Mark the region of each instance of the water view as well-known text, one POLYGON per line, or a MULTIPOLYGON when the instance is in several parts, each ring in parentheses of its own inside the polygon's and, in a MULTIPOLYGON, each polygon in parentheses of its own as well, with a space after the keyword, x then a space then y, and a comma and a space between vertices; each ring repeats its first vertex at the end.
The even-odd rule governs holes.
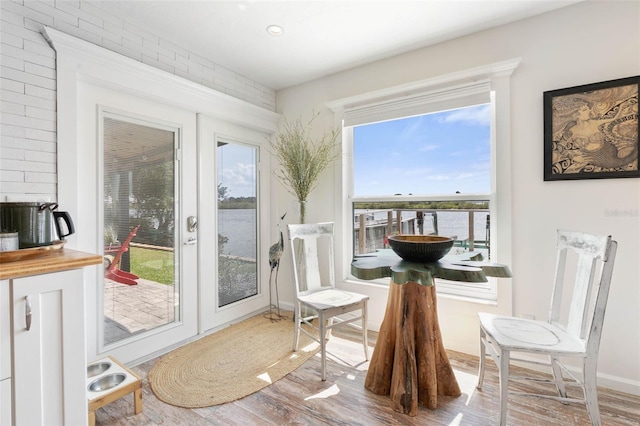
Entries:
MULTIPOLYGON (((223 248, 223 254, 233 256, 255 259, 256 255, 255 249, 256 245, 256 231, 252 224, 256 224, 256 209, 220 209, 219 233, 228 239, 223 248)), ((454 237, 458 240, 463 241, 469 238, 468 217, 468 211, 437 211, 438 235, 454 237)), ((474 212, 474 239, 483 242, 486 238, 486 225, 488 212, 474 212)), ((364 212, 368 221, 386 221, 387 215, 386 211, 378 211, 372 212, 364 211, 356 211, 356 215, 364 212)), ((436 232, 431 214, 424 214, 424 234, 436 232)), ((415 211, 403 211, 403 221, 417 216, 415 211)))
POLYGON ((254 259, 256 258, 256 233, 256 209, 218 209, 220 217, 218 222, 219 226, 219 234, 229 239, 224 245, 222 254, 254 259))

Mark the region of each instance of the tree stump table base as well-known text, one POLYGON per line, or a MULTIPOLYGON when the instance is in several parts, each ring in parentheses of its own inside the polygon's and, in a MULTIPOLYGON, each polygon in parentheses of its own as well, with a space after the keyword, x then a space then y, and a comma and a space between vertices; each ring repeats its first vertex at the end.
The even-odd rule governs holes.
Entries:
POLYGON ((419 404, 431 409, 437 408, 439 395, 458 397, 461 392, 443 345, 437 314, 437 303, 435 286, 426 286, 413 282, 398 284, 391 281, 386 310, 365 382, 365 388, 377 394, 390 396, 394 410, 414 417, 417 413, 419 404))
POLYGON ((435 278, 464 282, 487 282, 487 276, 506 278, 512 276, 508 266, 502 264, 482 262, 482 254, 475 252, 468 252, 461 255, 449 255, 437 262, 425 263, 406 262, 389 249, 380 249, 376 253, 354 258, 351 264, 351 274, 360 279, 371 280, 386 277, 391 277, 386 310, 365 382, 365 388, 377 394, 390 396, 394 410, 413 416, 417 414, 419 404, 434 410, 438 405, 438 396, 460 396, 461 392, 445 351, 438 322, 435 278))

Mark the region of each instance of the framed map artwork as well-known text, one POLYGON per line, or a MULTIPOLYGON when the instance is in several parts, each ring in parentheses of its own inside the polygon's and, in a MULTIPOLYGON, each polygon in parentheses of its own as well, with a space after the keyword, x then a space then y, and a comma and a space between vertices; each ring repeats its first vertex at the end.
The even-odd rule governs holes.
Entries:
POLYGON ((544 110, 544 181, 604 178, 640 177, 639 163, 639 139, 638 98, 640 82, 640 75, 620 79, 544 92, 543 96, 544 110))

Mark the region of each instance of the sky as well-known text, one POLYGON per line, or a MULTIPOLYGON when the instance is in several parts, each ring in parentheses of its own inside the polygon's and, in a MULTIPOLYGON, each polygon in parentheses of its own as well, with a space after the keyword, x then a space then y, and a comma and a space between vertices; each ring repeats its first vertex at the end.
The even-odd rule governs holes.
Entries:
MULTIPOLYGON (((354 196, 384 196, 397 194, 432 195, 463 193, 490 193, 490 110, 488 104, 443 112, 354 127, 354 196)), ((218 148, 218 181, 228 188, 227 197, 245 197, 256 196, 255 150, 247 146, 228 144, 218 148)))
POLYGON ((217 169, 218 173, 217 180, 223 186, 227 187, 226 195, 229 197, 256 197, 256 148, 231 143, 218 147, 217 155, 218 165, 217 169))
POLYGON ((381 196, 398 194, 435 195, 462 193, 490 193, 490 113, 489 104, 477 106, 354 127, 354 196, 381 196))

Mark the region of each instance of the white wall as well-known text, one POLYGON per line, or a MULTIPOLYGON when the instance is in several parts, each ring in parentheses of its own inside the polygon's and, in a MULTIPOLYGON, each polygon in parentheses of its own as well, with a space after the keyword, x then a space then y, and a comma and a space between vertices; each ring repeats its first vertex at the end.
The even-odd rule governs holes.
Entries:
MULTIPOLYGON (((599 384, 640 395, 640 226, 640 179, 610 179, 543 182, 543 118, 542 95, 544 91, 626 77, 640 74, 640 2, 610 1, 582 3, 532 18, 391 58, 277 92, 277 111, 289 117, 310 116, 312 110, 322 111, 321 117, 325 126, 333 124, 332 114, 324 105, 329 101, 518 57, 523 59, 511 79, 511 131, 512 157, 497 160, 511 162, 513 173, 512 216, 513 224, 511 268, 515 276, 507 283, 501 279, 501 285, 513 285, 513 307, 515 315, 531 314, 540 319, 546 318, 555 261, 555 232, 558 227, 612 235, 619 243, 618 254, 604 327, 599 362, 599 384)), ((440 322, 446 347, 477 355, 478 339, 477 311, 494 308, 443 297, 439 301, 440 322)), ((321 184, 308 200, 307 221, 334 220, 334 173, 326 171, 321 184)), ((372 300, 370 311, 373 320, 383 312, 387 292, 378 288, 371 292, 372 300)), ((276 197, 279 209, 292 208, 291 196, 280 186, 274 186, 280 190, 276 197)), ((290 272, 289 259, 284 259, 280 274, 290 272)), ((291 293, 284 284, 279 294, 284 298, 291 293)), ((281 285, 290 281, 284 274, 280 279, 281 285)))
POLYGON ((1 46, 0 77, 1 100, 0 135, 0 200, 4 201, 6 196, 18 197, 22 200, 41 199, 57 200, 56 147, 56 54, 40 33, 44 25, 48 26, 154 67, 272 111, 275 107, 275 92, 222 66, 174 44, 170 41, 130 23, 121 17, 111 15, 87 1, 47 1, 21 0, 15 1, 1 0, 0 5, 1 46))

